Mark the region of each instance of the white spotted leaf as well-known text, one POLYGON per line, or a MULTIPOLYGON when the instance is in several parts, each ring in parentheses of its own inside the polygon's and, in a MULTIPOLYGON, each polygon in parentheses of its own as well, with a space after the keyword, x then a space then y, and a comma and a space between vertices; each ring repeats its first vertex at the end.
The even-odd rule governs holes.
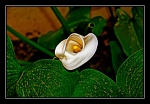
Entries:
POLYGON ((101 72, 93 69, 86 69, 82 71, 81 71, 79 80, 75 88, 75 90, 73 96, 74 97, 109 97, 107 98, 114 97, 121 97, 122 95, 122 94, 119 89, 117 85, 116 85, 114 81, 107 76, 101 72))
POLYGON ((18 84, 17 85, 17 93, 19 97, 67 97, 71 96, 74 90, 74 87, 78 79, 79 74, 77 70, 73 71, 69 71, 65 69, 62 65, 60 61, 56 60, 47 59, 43 59, 38 61, 37 61, 30 65, 31 66, 24 67, 24 71, 21 76, 18 84))
POLYGON ((119 87, 120 86, 121 91, 125 93, 125 96, 123 97, 143 97, 144 95, 144 77, 143 68, 144 70, 143 63, 143 49, 141 49, 135 52, 123 62, 123 64, 119 67, 116 77, 116 83, 119 87))
POLYGON ((16 58, 13 47, 10 37, 7 35, 6 34, 7 42, 7 48, 6 52, 7 50, 6 57, 6 62, 7 60, 6 65, 6 84, 7 82, 6 89, 6 96, 9 97, 15 97, 16 95, 16 89, 15 89, 17 81, 20 75, 21 71, 21 67, 16 58))

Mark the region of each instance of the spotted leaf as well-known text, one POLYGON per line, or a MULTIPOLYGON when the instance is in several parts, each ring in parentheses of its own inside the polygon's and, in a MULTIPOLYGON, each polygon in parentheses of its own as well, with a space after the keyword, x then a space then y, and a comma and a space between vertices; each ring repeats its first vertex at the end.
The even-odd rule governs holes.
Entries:
POLYGON ((107 98, 114 97, 121 97, 122 95, 122 94, 118 88, 114 81, 107 76, 101 72, 93 69, 86 69, 82 71, 81 71, 79 80, 75 88, 75 90, 73 96, 74 97, 109 97, 107 98))
POLYGON ((116 78, 116 84, 120 87, 123 92, 125 92, 125 97, 143 97, 144 95, 144 77, 143 68, 144 70, 143 63, 143 49, 141 49, 137 51, 130 56, 130 57, 125 60, 123 64, 119 67, 116 78))
POLYGON ((16 58, 13 47, 10 37, 8 35, 6 36, 7 38, 7 51, 6 58, 7 56, 6 61, 7 61, 6 66, 6 84, 7 82, 6 91, 6 96, 8 97, 12 97, 16 96, 16 91, 15 93, 16 89, 15 91, 16 84, 21 72, 21 67, 16 58))
POLYGON ((44 59, 35 62, 31 65, 26 67, 24 67, 24 71, 21 76, 18 84, 17 85, 17 93, 19 97, 68 97, 73 94, 75 84, 78 79, 78 71, 67 71, 62 65, 60 61, 54 60, 44 59))

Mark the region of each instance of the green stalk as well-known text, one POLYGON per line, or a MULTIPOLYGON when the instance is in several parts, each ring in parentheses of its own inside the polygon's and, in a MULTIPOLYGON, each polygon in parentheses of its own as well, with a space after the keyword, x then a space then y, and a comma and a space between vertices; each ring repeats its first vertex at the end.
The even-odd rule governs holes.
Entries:
POLYGON ((109 17, 114 18, 114 13, 113 15, 112 7, 108 7, 109 11, 111 16, 109 17))
POLYGON ((113 13, 112 7, 108 7, 108 9, 110 13, 110 20, 113 27, 116 22, 116 19, 113 13))
POLYGON ((63 27, 67 33, 68 34, 72 33, 70 32, 70 28, 61 14, 57 8, 58 7, 51 7, 51 8, 61 23, 63 27))
POLYGON ((17 37, 21 40, 25 42, 31 46, 38 49, 39 50, 48 55, 52 57, 56 57, 55 56, 53 52, 51 52, 43 47, 32 41, 21 34, 14 30, 14 29, 7 25, 7 30, 17 37))

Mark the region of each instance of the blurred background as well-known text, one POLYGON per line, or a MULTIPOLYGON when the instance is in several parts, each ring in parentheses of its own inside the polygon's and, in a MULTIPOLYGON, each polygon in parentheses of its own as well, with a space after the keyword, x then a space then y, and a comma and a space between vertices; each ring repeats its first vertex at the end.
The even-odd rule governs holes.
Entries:
MULTIPOLYGON (((7 24, 20 33, 29 39, 35 42, 37 42, 37 40, 41 35, 45 34, 49 31, 55 31, 61 27, 61 24, 54 13, 53 12, 50 7, 8 7, 6 8, 7 16, 7 24)), ((91 18, 97 16, 101 16, 107 20, 107 29, 104 30, 103 33, 98 36, 98 42, 99 40, 98 48, 94 56, 84 65, 82 67, 86 68, 90 67, 103 72, 111 77, 114 77, 111 71, 112 65, 111 54, 109 45, 110 35, 114 34, 112 30, 113 30, 112 25, 110 19, 111 15, 108 9, 108 7, 91 7, 90 16, 91 18)), ((31 47, 27 44, 18 39, 17 37, 12 34, 8 32, 7 32, 11 39, 13 44, 15 53, 18 60, 22 60, 32 62, 36 61, 40 59, 49 59, 50 57, 36 49, 31 47)), ((69 10, 69 7, 57 7, 58 9, 61 13, 64 19, 69 10)), ((130 11, 132 7, 120 7, 121 9, 125 11, 131 16, 131 15, 130 11)), ((113 15, 116 16, 115 13, 115 7, 111 7, 113 11, 113 15)))

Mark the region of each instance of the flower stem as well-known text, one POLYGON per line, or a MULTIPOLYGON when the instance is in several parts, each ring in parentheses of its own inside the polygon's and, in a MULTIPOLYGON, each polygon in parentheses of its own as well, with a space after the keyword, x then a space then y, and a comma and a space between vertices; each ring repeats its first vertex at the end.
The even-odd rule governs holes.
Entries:
POLYGON ((116 19, 113 13, 112 7, 108 7, 108 8, 110 15, 110 21, 112 26, 114 26, 115 22, 116 24, 116 19))
POLYGON ((43 47, 39 45, 33 41, 32 41, 21 34, 14 30, 14 29, 7 25, 7 30, 17 37, 21 40, 27 43, 31 46, 38 49, 39 50, 48 55, 52 57, 54 57, 55 56, 53 52, 51 52, 43 47))
POLYGON ((51 8, 61 23, 63 27, 67 33, 68 34, 72 33, 70 32, 70 28, 61 14, 57 8, 58 7, 51 7, 51 8))

